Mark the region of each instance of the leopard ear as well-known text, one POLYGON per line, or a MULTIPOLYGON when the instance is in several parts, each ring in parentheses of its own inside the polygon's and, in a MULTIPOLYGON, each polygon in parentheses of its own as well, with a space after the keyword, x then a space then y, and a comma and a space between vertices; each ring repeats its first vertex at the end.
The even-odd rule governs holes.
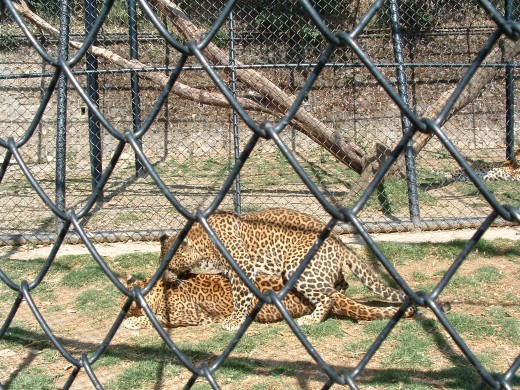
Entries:
POLYGON ((160 238, 161 252, 163 252, 166 248, 166 250, 169 248, 165 247, 167 244, 167 242, 170 237, 168 234, 163 234, 160 238))
POLYGON ((127 286, 131 285, 131 284, 136 282, 136 279, 132 276, 134 275, 128 274, 126 276, 126 282, 127 286))
MULTIPOLYGON (((165 257, 164 256, 170 248, 171 243, 172 245, 171 238, 173 237, 167 234, 163 234, 160 238, 160 243, 161 247, 160 249, 161 257, 165 257)), ((190 245, 191 245, 191 240, 187 237, 186 236, 180 246, 181 248, 185 248, 190 245)))

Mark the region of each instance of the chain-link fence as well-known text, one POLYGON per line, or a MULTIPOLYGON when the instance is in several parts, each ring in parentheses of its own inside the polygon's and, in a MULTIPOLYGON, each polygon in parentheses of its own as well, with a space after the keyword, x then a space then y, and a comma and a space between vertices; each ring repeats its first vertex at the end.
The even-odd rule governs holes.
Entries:
MULTIPOLYGON (((298 117, 280 134, 325 197, 335 205, 353 206, 366 188, 373 173, 395 147, 409 124, 353 50, 340 47, 333 51, 313 88, 305 97, 298 117)), ((419 116, 432 117, 438 114, 496 26, 488 15, 472 2, 433 2, 403 1, 399 21, 389 6, 382 7, 356 39, 360 46, 401 97, 419 116)), ((256 121, 280 119, 311 75, 326 44, 318 28, 310 24, 304 10, 291 2, 240 2, 215 36, 209 61, 256 121)), ((179 79, 146 132, 139 139, 146 154, 169 188, 176 188, 179 198, 188 209, 208 207, 247 142, 249 129, 192 57, 184 65, 179 79)), ((181 55, 157 31, 139 6, 116 1, 94 42, 95 52, 85 53, 71 72, 103 113, 104 117, 118 129, 137 130, 151 111, 181 55)), ((359 216, 369 231, 434 229, 478 226, 490 209, 471 183, 445 181, 459 168, 438 139, 424 136, 416 140, 414 152, 397 164, 374 193, 359 216)), ((20 152, 34 176, 59 209, 82 207, 112 158, 117 143, 73 87, 63 85, 61 91, 52 95, 20 152)), ((514 155, 514 80, 516 46, 505 43, 495 45, 466 90, 468 94, 444 119, 443 130, 474 167, 506 164, 514 155)), ((183 219, 165 198, 127 145, 123 151, 106 186, 81 223, 95 240, 156 239, 164 227, 179 228, 183 219)), ((4 12, 0 38, 1 136, 21 138, 35 116, 53 75, 54 67, 36 53, 8 12, 4 12)), ((272 143, 262 141, 240 173, 221 206, 240 212, 275 206, 298 208, 325 218, 326 214, 272 143)), ((5 217, 1 225, 3 242, 52 242, 59 225, 54 214, 47 209, 17 169, 1 182, 5 217)), ((26 4, 42 19, 28 24, 41 49, 58 56, 60 48, 58 1, 37 1, 26 4)), ((179 4, 189 19, 181 25, 169 16, 161 16, 161 23, 176 37, 206 31, 220 12, 221 3, 188 2, 179 4)), ((345 5, 323 1, 314 5, 331 29, 349 31, 369 8, 369 1, 345 5)), ((84 41, 85 32, 92 28, 102 3, 71 4, 68 25, 72 51, 84 41)), ((490 182, 489 187, 501 202, 518 205, 518 182, 490 182)), ((517 12, 515 3, 508 10, 512 17, 517 12)))
MULTIPOLYGON (((109 344, 130 304, 129 300, 100 347, 90 356, 74 357, 52 333, 31 297, 31 291, 44 277, 62 243, 70 233, 84 243, 122 293, 143 303, 142 292, 125 290, 92 245, 95 240, 153 237, 162 231, 182 227, 186 220, 203 222, 218 208, 248 212, 276 205, 299 210, 327 219, 331 216, 345 227, 359 233, 409 298, 394 320, 390 321, 354 370, 335 370, 322 359, 273 294, 258 295, 262 302, 274 302, 304 347, 329 378, 324 388, 340 383, 356 388, 356 379, 410 304, 429 307, 482 378, 479 387, 509 388, 520 363, 520 356, 502 374, 491 374, 474 355, 440 309, 436 300, 489 225, 502 221, 509 224, 519 223, 517 180, 483 181, 477 167, 516 171, 514 126, 515 58, 519 50, 515 2, 418 1, 334 2, 191 2, 173 3, 166 0, 115 2, 20 1, 1 0, 0 120, 3 161, 0 177, 4 216, 1 229, 4 242, 32 240, 54 242, 54 248, 34 282, 17 285, 1 272, 3 282, 20 293, 0 332, 3 337, 24 297, 46 334, 74 369, 65 386, 70 386, 81 368, 100 387, 92 366, 109 344), (477 232, 431 293, 413 292, 370 238, 369 230, 428 229, 479 225, 477 232), (462 167, 471 181, 450 180, 462 167)), ((255 310, 223 353, 209 365, 195 366, 177 347, 159 325, 158 332, 177 358, 194 374, 189 386, 201 375, 216 389, 214 375, 247 330, 255 310)), ((164 258, 152 281, 153 286, 168 263, 164 258)))

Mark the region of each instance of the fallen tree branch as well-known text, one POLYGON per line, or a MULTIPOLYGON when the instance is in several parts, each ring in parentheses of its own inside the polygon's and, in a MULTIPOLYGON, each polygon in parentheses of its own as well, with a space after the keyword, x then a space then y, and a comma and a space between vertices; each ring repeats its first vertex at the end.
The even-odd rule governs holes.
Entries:
MULTIPOLYGON (((325 148, 338 159, 358 173, 362 173, 364 154, 357 145, 330 128, 306 110, 300 108, 294 117, 298 124, 297 129, 325 148)), ((295 98, 285 92, 275 84, 260 73, 253 69, 238 68, 236 72, 237 78, 251 89, 266 97, 270 103, 268 107, 282 114, 290 108, 295 98)), ((183 39, 198 41, 203 34, 178 5, 168 0, 150 0, 150 2, 172 22, 183 39)), ((223 65, 229 63, 229 54, 211 42, 204 50, 206 57, 215 65, 219 64, 223 65)), ((237 61, 237 66, 244 65, 237 61)))
MULTIPOLYGON (((215 93, 191 87, 178 81, 173 85, 172 92, 179 97, 214 106, 231 108, 228 101, 219 93, 215 93)), ((91 45, 88 50, 93 55, 98 58, 102 58, 121 68, 138 70, 147 66, 143 63, 134 59, 127 59, 109 50, 97 46, 91 45)), ((12 3, 16 10, 25 18, 39 28, 47 32, 56 37, 59 37, 59 30, 38 15, 31 11, 27 5, 23 0, 19 0, 20 4, 12 3)), ((163 73, 158 71, 156 72, 143 72, 138 75, 143 78, 163 87, 168 83, 168 77, 163 73)), ((275 114, 273 111, 255 102, 248 99, 238 99, 240 104, 247 109, 275 114)), ((82 46, 82 42, 71 40, 69 43, 71 47, 78 49, 82 46)))
MULTIPOLYGON (((447 116, 445 122, 455 115, 477 98, 488 84, 501 72, 503 72, 503 68, 497 67, 480 67, 471 79, 447 116)), ((513 41, 505 38, 502 45, 497 45, 489 54, 486 58, 486 62, 491 63, 506 63, 512 61, 516 55, 520 52, 520 41, 513 41)), ((442 93, 436 101, 426 109, 422 116, 426 118, 434 118, 439 114, 456 88, 456 86, 442 93)), ((432 135, 422 133, 414 138, 414 150, 415 154, 419 153, 432 137, 432 135)))

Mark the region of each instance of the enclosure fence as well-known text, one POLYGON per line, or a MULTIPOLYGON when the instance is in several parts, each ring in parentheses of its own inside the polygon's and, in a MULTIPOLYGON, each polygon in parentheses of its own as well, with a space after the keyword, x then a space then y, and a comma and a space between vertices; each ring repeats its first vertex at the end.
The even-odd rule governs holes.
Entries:
MULTIPOLYGON (((161 177, 188 209, 207 208, 247 143, 250 130, 193 56, 188 58, 172 90, 155 114, 156 102, 182 55, 161 35, 137 3, 117 0, 85 55, 79 57, 70 71, 110 124, 139 133, 145 117, 156 116, 138 142, 161 177)), ((74 87, 63 85, 50 96, 46 95, 55 68, 34 50, 8 11, 0 18, 0 135, 23 140, 26 128, 34 132, 19 151, 41 186, 60 209, 84 207, 118 146, 118 139, 112 136, 74 87)), ((411 125, 353 50, 347 46, 336 48, 327 59, 318 81, 312 86, 294 120, 290 121, 280 136, 323 194, 336 206, 353 207, 379 168, 411 125)), ((400 3, 400 18, 385 4, 359 33, 355 40, 404 101, 420 117, 435 118, 495 28, 494 21, 474 2, 420 2, 409 0, 400 3)), ((287 111, 313 71, 326 42, 300 6, 291 2, 239 2, 213 39, 207 59, 247 112, 258 124, 267 119, 275 124, 287 111)), ((479 226, 491 209, 471 183, 445 180, 461 169, 437 137, 415 136, 413 148, 399 158, 360 211, 359 217, 368 232, 454 229, 479 226)), ((506 41, 494 46, 468 84, 462 97, 442 118, 442 128, 460 152, 476 168, 513 161, 517 143, 515 138, 516 44, 506 41)), ((93 241, 156 240, 166 227, 175 231, 183 225, 183 218, 161 192, 127 144, 107 184, 81 222, 93 241)), ((328 217, 273 142, 261 142, 241 171, 222 203, 223 208, 247 212, 269 207, 299 208, 324 220, 328 217)), ((6 217, 0 223, 0 241, 3 245, 52 243, 62 223, 32 189, 20 170, 13 170, 0 183, 6 217)), ((27 4, 27 26, 42 49, 58 58, 60 47, 59 2, 34 0, 27 4)), ((212 1, 176 2, 185 14, 184 21, 163 9, 160 22, 180 40, 205 31, 221 11, 212 1)), ((341 4, 325 0, 315 5, 331 30, 349 31, 369 8, 369 2, 341 4)), ((73 51, 80 47, 97 19, 101 2, 70 3, 67 38, 73 51)), ((500 202, 518 206, 519 183, 489 182, 488 187, 500 202)), ((498 7, 514 20, 520 7, 514 2, 498 7)), ((67 243, 82 241, 71 229, 66 238, 67 243)), ((149 4, 152 9, 169 6, 161 2, 149 4)), ((339 224, 344 231, 355 232, 351 225, 339 224)), ((494 225, 509 224, 500 217, 494 225)))
MULTIPOLYGON (((357 389, 357 379, 411 305, 431 310, 479 376, 477 387, 511 389, 520 364, 519 355, 505 372, 492 373, 482 364, 447 318, 437 300, 484 233, 499 219, 516 226, 520 221, 519 208, 499 201, 444 130, 445 124, 453 112, 462 109, 461 102, 483 91, 483 85, 473 84, 484 76, 482 70, 493 71, 498 65, 483 66, 485 59, 498 48, 505 62, 513 62, 520 26, 512 17, 512 5, 500 6, 485 0, 478 1, 478 11, 495 24, 446 97, 434 112, 420 110, 409 99, 406 64, 403 58, 403 32, 411 21, 402 13, 399 0, 377 1, 369 5, 348 29, 331 30, 331 21, 324 18, 322 5, 299 0, 300 12, 307 19, 306 42, 319 54, 315 62, 287 64, 287 68, 302 70, 304 80, 291 97, 254 70, 244 66, 229 52, 216 45, 223 40, 227 43, 238 7, 234 1, 213 4, 221 9, 216 18, 206 20, 205 33, 197 30, 183 11, 171 2, 138 0, 140 14, 161 36, 171 62, 166 68, 144 70, 137 64, 137 43, 131 40, 130 59, 125 59, 120 53, 97 46, 115 6, 114 0, 107 0, 99 10, 88 0, 84 4, 86 33, 82 40, 72 34, 71 13, 77 4, 63 0, 55 5, 57 29, 22 1, 1 0, 0 11, 12 18, 45 66, 39 101, 30 122, 0 138, 3 153, 0 181, 12 174, 28 182, 46 210, 58 221, 51 251, 36 277, 16 284, 1 270, 0 280, 18 294, 0 330, 0 339, 6 334, 22 302, 26 302, 46 335, 60 353, 74 368, 64 386, 71 387, 81 370, 85 371, 96 388, 103 388, 92 366, 105 352, 134 300, 144 308, 161 338, 171 351, 171 359, 178 359, 193 375, 186 385, 189 389, 198 378, 204 377, 212 388, 220 388, 214 376, 244 335, 262 306, 268 302, 276 305, 293 333, 328 378, 322 388, 340 384, 357 389), (393 279, 408 297, 354 368, 335 369, 322 358, 280 301, 293 286, 335 225, 346 226, 360 235, 393 279), (432 291, 414 291, 372 239, 360 215, 374 197, 380 200, 379 207, 388 207, 384 180, 402 163, 406 172, 406 185, 399 189, 406 194, 412 224, 419 224, 417 180, 414 175, 416 154, 421 154, 420 142, 438 142, 445 154, 463 170, 490 210, 471 238, 432 291), (241 211, 239 176, 249 169, 266 169, 269 175, 275 176, 273 160, 296 175, 291 180, 301 183, 314 200, 305 210, 316 206, 327 215, 328 223, 280 294, 263 294, 253 285, 208 224, 208 218, 232 196, 233 208, 241 211), (197 365, 185 355, 159 323, 146 302, 146 295, 159 279, 189 230, 197 222, 201 224, 234 270, 260 301, 221 354, 208 364, 197 365), (96 250, 96 245, 84 226, 100 204, 110 209, 111 201, 103 196, 116 169, 120 165, 135 172, 136 180, 151 179, 160 198, 183 222, 178 239, 161 263, 146 288, 126 289, 96 250), (77 356, 65 348, 46 321, 32 295, 46 276, 69 232, 74 233, 113 284, 128 298, 103 341, 94 351, 77 356), (325 74, 334 81, 355 82, 356 74, 348 79, 327 72, 332 57, 341 51, 350 53, 362 65, 363 79, 369 79, 390 106, 397 108, 403 128, 392 146, 379 155, 374 169, 367 169, 371 160, 359 162, 359 148, 351 140, 320 125, 305 105, 325 74), (145 140, 172 92, 194 101, 197 105, 169 107, 175 120, 197 119, 196 106, 208 104, 231 113, 235 139, 229 142, 234 157, 200 166, 201 157, 196 155, 167 167, 155 163, 149 158, 145 140), (56 157, 56 174, 52 180, 39 180, 24 154, 24 148, 42 134, 39 127, 55 94, 56 156, 67 156, 66 147, 69 87, 73 89, 89 112, 89 152, 84 154, 85 143, 75 152, 93 159, 80 166, 91 170, 92 190, 87 199, 65 206, 66 160, 56 157), (353 199, 345 199, 327 190, 326 180, 317 185, 312 175, 325 175, 318 164, 311 164, 294 145, 293 129, 298 129, 324 149, 335 154, 334 164, 347 166, 346 170, 357 170, 365 181, 360 194, 353 199), (131 98, 118 100, 118 104, 132 108, 132 125, 122 113, 106 113, 101 108, 95 78, 101 74, 92 71, 100 59, 113 61, 123 71, 130 73, 131 98), (386 50, 395 54, 396 61, 390 68, 376 64, 369 49, 360 45, 359 40, 365 30, 382 12, 386 13, 392 37, 386 50), (213 184, 205 191, 188 180, 181 186, 170 186, 164 178, 170 175, 195 175, 203 170, 217 172, 208 180, 213 184), (138 88, 140 77, 164 86, 143 113, 141 109, 144 92, 138 88), (217 89, 211 91, 198 89, 185 83, 184 76, 194 70, 209 78, 217 89), (100 146, 101 128, 112 141, 111 159, 102 167, 95 149, 100 146), (236 93, 238 83, 254 83, 264 96, 243 97, 236 93), (47 50, 35 29, 54 34, 56 51, 47 50), (202 191, 205 200, 193 208, 186 200, 202 191), (259 157, 255 152, 267 146, 274 150, 269 159, 259 157), (174 20, 180 28, 173 34, 168 21, 174 20), (223 53, 231 65, 220 66, 223 53), (238 142, 239 134, 247 140, 238 142), (77 72, 79 64, 86 66, 77 72)), ((130 209, 148 201, 146 193, 138 192, 128 199, 130 209)), ((137 9, 129 0, 128 30, 136 30, 137 9)), ((416 2, 441 11, 443 2, 416 2)), ((252 190, 256 186, 269 187, 269 183, 254 181, 246 183, 252 190)), ((195 136, 203 143, 208 130, 197 129, 195 136)), ((266 14, 263 26, 275 26, 280 19, 270 20, 266 14)), ((317 161, 327 161, 329 154, 318 154, 317 161)), ((510 139, 506 158, 513 159, 510 139)), ((24 203, 2 207, 28 208, 24 203)), ((172 225, 160 224, 160 230, 170 229, 172 225)), ((14 201, 24 198, 26 193, 18 193, 14 201)), ((129 189, 123 185, 116 190, 123 193, 129 189)), ((111 82, 127 83, 116 76, 111 82)), ((188 137, 187 133, 177 133, 177 138, 188 137)), ((508 120, 515 122, 513 110, 508 120)), ((112 77, 118 71, 108 70, 112 77)), ((433 157, 429 165, 436 167, 433 157)))

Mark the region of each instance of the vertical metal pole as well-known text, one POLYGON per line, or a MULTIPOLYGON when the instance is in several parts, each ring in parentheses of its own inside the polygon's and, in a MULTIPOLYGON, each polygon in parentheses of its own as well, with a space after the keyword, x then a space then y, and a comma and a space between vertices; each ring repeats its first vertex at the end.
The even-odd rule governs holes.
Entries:
MULTIPOLYGON (((229 60, 231 68, 231 90, 234 96, 236 96, 236 84, 237 80, 235 64, 235 53, 234 18, 234 12, 232 11, 229 16, 229 28, 230 30, 229 35, 230 39, 229 50, 229 60)), ((234 144, 234 160, 237 161, 240 154, 240 142, 238 120, 238 116, 234 109, 232 115, 232 121, 234 144)), ((234 207, 235 212, 240 213, 242 209, 241 198, 241 188, 240 173, 238 173, 235 182, 234 207)))
MULTIPOLYGON (((514 66, 509 62, 506 66, 506 160, 511 162, 514 158, 515 150, 515 141, 514 136, 515 130, 514 99, 514 66)), ((513 19, 513 0, 505 0, 505 15, 507 20, 513 19)))
MULTIPOLYGON (((91 186, 94 189, 101 179, 102 173, 102 151, 101 128, 99 120, 88 109, 89 144, 90 149, 91 186)), ((98 71, 98 62, 95 56, 87 52, 85 59, 86 60, 87 80, 87 93, 91 100, 98 106, 99 101, 99 87, 97 69, 98 71)), ((97 17, 97 7, 96 0, 85 0, 85 32, 86 36, 90 32, 97 17)), ((104 196, 101 192, 100 199, 104 196)), ((96 45, 96 40, 92 43, 96 45)))
MULTIPOLYGON (((57 88, 57 117, 56 140, 56 178, 55 182, 56 200, 56 206, 62 210, 65 210, 65 192, 66 170, 66 140, 67 118, 67 79, 63 71, 59 78, 57 88)), ((69 7, 68 0, 60 0, 60 23, 59 46, 58 52, 60 59, 66 60, 68 57, 69 31, 69 7)), ((63 221, 56 216, 56 233, 58 234, 63 225, 63 221)))
MULTIPOLYGON (((170 128, 169 123, 170 118, 169 101, 169 95, 164 106, 164 120, 163 147, 163 158, 165 161, 169 153, 168 146, 169 148, 169 132, 170 128)), ((170 48, 169 44, 165 41, 165 69, 169 69, 170 63, 170 48)), ((164 15, 163 22, 166 27, 168 24, 168 19, 164 15)), ((165 72, 168 73, 168 70, 165 72)))
MULTIPOLYGON (((136 0, 128 0, 129 30, 129 37, 130 55, 131 59, 138 59, 138 37, 136 13, 136 0)), ((139 87, 139 79, 136 72, 131 72, 131 96, 133 127, 134 132, 138 130, 141 126, 141 117, 139 87)), ((143 177, 146 171, 136 156, 135 163, 136 177, 143 177)), ((142 146, 141 138, 137 142, 140 147, 142 146)))
MULTIPOLYGON (((398 86, 398 91, 400 96, 407 105, 409 103, 406 71, 404 63, 403 45, 402 32, 401 27, 398 0, 390 0, 390 6, 391 26, 395 60, 397 64, 396 71, 398 86)), ((413 142, 410 141, 405 150, 405 163, 407 176, 408 198, 410 218, 414 226, 419 227, 420 215, 417 186, 415 159, 413 148, 413 142)), ((401 114, 401 118, 403 133, 408 132, 411 128, 411 123, 407 117, 401 114)))
MULTIPOLYGON (((43 144, 42 146, 43 138, 43 120, 40 120, 38 125, 37 142, 37 163, 40 164, 43 162, 42 152, 43 144)), ((44 95, 45 91, 45 76, 43 76, 44 73, 45 75, 46 69, 46 61, 42 59, 42 75, 40 82, 40 99, 42 99, 44 95)))

